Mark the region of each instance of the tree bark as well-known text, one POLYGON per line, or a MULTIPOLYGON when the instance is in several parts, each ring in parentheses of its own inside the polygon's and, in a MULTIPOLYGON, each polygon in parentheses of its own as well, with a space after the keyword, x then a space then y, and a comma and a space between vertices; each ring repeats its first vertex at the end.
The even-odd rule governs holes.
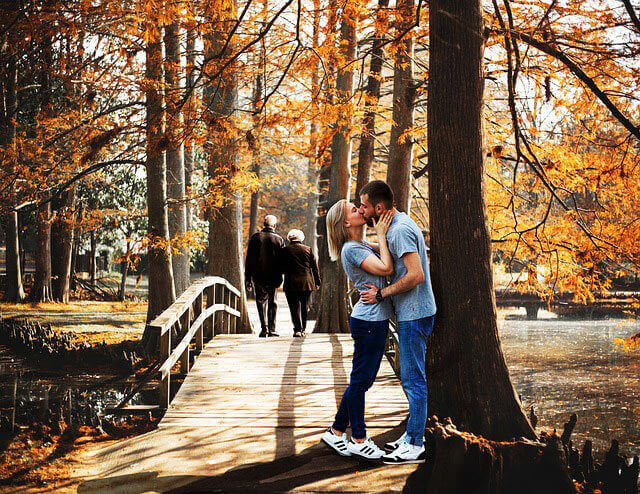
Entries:
POLYGON ((166 134, 168 141, 168 147, 166 152, 167 176, 168 216, 169 232, 172 243, 172 264, 176 296, 178 296, 190 286, 189 253, 189 248, 184 246, 184 238, 186 231, 185 174, 184 155, 184 149, 181 141, 183 122, 181 111, 177 106, 181 96, 180 87, 180 61, 179 26, 177 21, 166 27, 164 36, 166 56, 165 71, 166 93, 166 115, 167 119, 166 134))
POLYGON ((70 296, 70 285, 72 252, 74 236, 75 218, 75 206, 76 194, 75 187, 71 187, 65 192, 62 207, 57 212, 51 230, 51 241, 52 279, 53 296, 54 300, 64 303, 68 303, 70 296))
MULTIPOLYGON (((22 302, 26 298, 23 286, 18 235, 19 231, 17 211, 9 211, 2 217, 2 222, 6 240, 5 263, 6 272, 5 279, 4 300, 12 302, 22 302)), ((12 172, 15 168, 15 147, 15 121, 17 109, 17 63, 15 57, 9 54, 6 70, 6 77, 4 81, 4 111, 0 141, 0 145, 8 151, 9 163, 4 165, 9 167, 10 171, 7 176, 12 177, 12 172)), ((9 209, 16 203, 14 186, 10 186, 9 194, 9 209)))
MULTIPOLYGON (((331 147, 331 170, 327 209, 341 199, 349 197, 350 180, 351 142, 350 135, 351 113, 348 109, 353 89, 353 65, 349 62, 354 60, 356 51, 356 20, 351 3, 347 3, 343 11, 341 25, 341 33, 342 65, 338 70, 336 81, 337 102, 344 110, 339 112, 340 116, 336 124, 336 131, 333 137, 331 147)), ((320 297, 320 302, 316 324, 314 331, 324 333, 349 332, 348 315, 346 300, 347 286, 347 279, 340 262, 331 262, 328 258, 328 250, 325 233, 320 250, 322 283, 320 297)), ((321 230, 326 233, 326 226, 321 230)))
POLYGON ((97 244, 95 232, 92 230, 90 234, 90 281, 91 287, 95 287, 96 278, 97 274, 97 269, 96 256, 97 244))
POLYGON ((126 282, 128 274, 130 257, 131 255, 131 245, 128 240, 126 243, 126 249, 124 261, 122 267, 121 279, 119 288, 118 293, 118 297, 119 301, 124 301, 126 296, 126 282))
MULTIPOLYGON (((231 186, 223 188, 224 202, 219 208, 208 207, 207 216, 209 224, 207 274, 224 277, 241 292, 239 307, 241 318, 236 327, 237 333, 253 333, 248 315, 244 278, 242 242, 242 195, 231 186)), ((208 113, 205 118, 208 124, 209 137, 206 148, 208 163, 208 173, 210 180, 223 178, 231 183, 234 175, 238 172, 238 153, 237 146, 238 132, 233 121, 237 104, 237 67, 233 64, 220 75, 221 80, 211 80, 204 90, 204 100, 208 113)), ((211 6, 207 16, 214 27, 204 38, 206 58, 211 60, 221 49, 232 28, 235 17, 235 1, 226 8, 215 12, 211 6)))
POLYGON ((427 351, 427 371, 429 391, 429 414, 452 418, 462 428, 495 440, 536 437, 511 382, 498 335, 492 274, 490 240, 486 219, 482 117, 483 93, 483 26, 480 0, 434 0, 430 5, 430 61, 428 104, 428 144, 430 169, 429 184, 432 283, 438 309, 435 326, 427 351))
MULTIPOLYGON (((357 180, 356 183, 355 200, 359 205, 359 193, 363 186, 370 181, 371 170, 374 159, 375 143, 374 145, 375 129, 375 119, 378 102, 380 95, 381 82, 380 79, 384 56, 382 44, 384 40, 384 33, 376 30, 371 54, 370 69, 366 90, 366 110, 364 116, 364 129, 361 135, 358 158, 357 180)), ((378 5, 377 19, 380 24, 383 15, 389 4, 389 0, 379 0, 378 5)))
POLYGON ((52 274, 51 259, 51 224, 52 220, 50 202, 47 202, 38 208, 36 219, 37 223, 37 251, 35 255, 35 273, 34 284, 29 297, 32 302, 47 302, 52 300, 52 285, 51 278, 52 274))
MULTIPOLYGON (((393 191, 397 209, 409 213, 410 209, 413 151, 413 139, 405 134, 413 125, 413 119, 415 96, 415 85, 413 77, 413 62, 414 42, 412 32, 408 32, 399 43, 398 50, 396 54, 394 69, 393 106, 393 119, 390 140, 387 176, 387 181, 393 191)), ((400 21, 395 31, 399 34, 403 32, 414 22, 414 0, 399 0, 397 7, 400 12, 400 21)))
POLYGON ((195 145, 192 136, 192 125, 194 108, 193 107, 194 78, 195 58, 195 44, 196 34, 193 27, 187 30, 186 57, 186 86, 191 95, 186 106, 187 107, 185 122, 186 134, 184 148, 185 188, 185 192, 186 200, 185 205, 186 231, 192 231, 192 223, 193 209, 191 200, 194 168, 194 153, 195 145))
MULTIPOLYGON (((159 90, 162 80, 162 52, 160 35, 154 25, 151 29, 152 33, 146 48, 146 172, 149 240, 148 259, 149 280, 147 322, 151 321, 174 302, 175 298, 171 253, 168 248, 169 240, 168 218, 166 205, 167 193, 166 164, 160 142, 163 136, 163 119, 162 96, 159 90)), ((143 335, 143 343, 148 353, 155 353, 157 342, 146 329, 143 335)))
MULTIPOLYGON (((252 170, 259 179, 260 176, 260 165, 258 127, 258 119, 254 118, 253 132, 249 145, 252 155, 252 170)), ((258 214, 260 195, 259 189, 251 193, 250 203, 249 226, 249 238, 258 231, 258 214)), ((263 89, 262 76, 260 72, 261 68, 261 64, 259 64, 258 73, 255 78, 255 84, 253 98, 253 110, 257 112, 261 103, 263 89)))

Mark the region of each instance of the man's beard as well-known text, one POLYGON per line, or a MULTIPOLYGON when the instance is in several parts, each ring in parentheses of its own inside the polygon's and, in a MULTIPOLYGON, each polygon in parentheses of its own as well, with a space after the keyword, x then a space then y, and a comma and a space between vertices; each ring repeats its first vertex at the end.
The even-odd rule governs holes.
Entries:
POLYGON ((366 222, 367 226, 372 227, 374 227, 375 226, 373 220, 375 219, 376 224, 379 220, 380 216, 375 214, 372 217, 368 218, 365 217, 366 222))

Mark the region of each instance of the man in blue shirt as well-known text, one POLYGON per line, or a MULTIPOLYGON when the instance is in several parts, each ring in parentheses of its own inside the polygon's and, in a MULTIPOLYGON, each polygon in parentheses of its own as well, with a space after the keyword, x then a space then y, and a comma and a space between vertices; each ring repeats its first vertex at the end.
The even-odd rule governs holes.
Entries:
POLYGON ((390 296, 394 306, 398 325, 401 365, 401 380, 409 402, 409 418, 405 434, 396 441, 384 445, 389 451, 383 458, 384 462, 390 464, 423 463, 425 459, 424 434, 427 412, 427 390, 425 366, 426 344, 432 331, 436 307, 431 284, 426 247, 422 233, 414 221, 405 213, 396 211, 393 202, 393 191, 384 181, 376 180, 365 185, 360 192, 360 212, 369 223, 390 209, 395 213, 387 235, 388 244, 394 263, 394 270, 390 284, 382 289, 369 285, 367 291, 361 292, 360 297, 364 304, 380 303, 390 296))

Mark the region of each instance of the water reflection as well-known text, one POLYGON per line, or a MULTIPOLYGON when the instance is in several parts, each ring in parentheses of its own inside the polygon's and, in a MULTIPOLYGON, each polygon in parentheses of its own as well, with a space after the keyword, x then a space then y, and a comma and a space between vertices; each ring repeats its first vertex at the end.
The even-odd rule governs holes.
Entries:
POLYGON ((621 450, 628 454, 640 454, 640 352, 627 353, 613 343, 614 338, 624 338, 640 331, 640 321, 610 320, 580 320, 546 319, 530 321, 507 317, 499 322, 501 341, 513 382, 527 411, 532 404, 539 419, 538 428, 561 430, 571 413, 578 413, 578 422, 573 435, 574 444, 581 447, 585 439, 593 439, 595 447, 601 450, 608 448, 612 439, 620 439, 621 450))

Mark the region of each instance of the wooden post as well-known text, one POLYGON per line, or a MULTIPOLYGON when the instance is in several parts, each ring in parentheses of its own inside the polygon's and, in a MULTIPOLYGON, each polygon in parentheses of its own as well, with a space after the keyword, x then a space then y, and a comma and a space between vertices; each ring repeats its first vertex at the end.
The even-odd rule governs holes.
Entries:
MULTIPOLYGON (((233 316, 232 323, 232 328, 233 334, 237 334, 237 327, 238 319, 240 319, 236 316, 233 316)), ((234 294, 233 299, 234 297, 234 307, 233 307, 237 312, 239 303, 239 298, 238 296, 234 294)))
MULTIPOLYGON (((202 290, 196 298, 195 303, 193 307, 194 315, 194 320, 198 318, 202 314, 203 308, 203 293, 202 290)), ((204 324, 201 324, 199 328, 196 330, 195 337, 195 341, 196 351, 199 353, 203 350, 203 330, 204 324)))
MULTIPOLYGON (((159 405, 161 408, 168 409, 170 398, 170 371, 165 378, 161 380, 160 388, 159 405)), ((160 338, 160 360, 163 362, 169 358, 171 350, 171 328, 168 328, 160 338)), ((154 328, 160 332, 161 328, 154 328)))
POLYGON ((186 374, 189 372, 190 362, 190 350, 189 346, 186 346, 186 347, 180 358, 180 371, 182 374, 186 374))
MULTIPOLYGON (((205 319, 204 326, 204 333, 207 338, 212 338, 214 333, 214 319, 213 315, 205 319)), ((208 308, 215 304, 215 284, 206 289, 207 296, 206 297, 206 307, 208 308)))
MULTIPOLYGON (((226 330, 226 334, 231 334, 231 322, 232 316, 229 312, 225 312, 226 316, 225 326, 226 330)), ((227 287, 227 291, 226 304, 229 308, 232 308, 231 299, 233 295, 233 293, 227 287)))

